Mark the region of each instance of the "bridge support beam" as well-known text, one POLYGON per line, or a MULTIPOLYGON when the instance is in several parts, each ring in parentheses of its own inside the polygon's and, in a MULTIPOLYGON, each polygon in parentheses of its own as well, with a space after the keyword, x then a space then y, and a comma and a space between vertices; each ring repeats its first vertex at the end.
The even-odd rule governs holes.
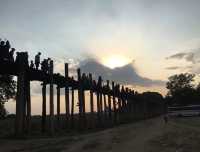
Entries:
MULTIPOLYGON (((69 119, 70 115, 69 110, 69 88, 68 83, 65 87, 65 105, 66 119, 66 125, 67 129, 69 126, 69 119)), ((65 63, 65 76, 66 80, 67 80, 69 76, 68 63, 65 63)))
POLYGON ((54 90, 53 85, 53 62, 51 59, 50 64, 50 134, 53 135, 54 133, 54 91, 53 88, 54 90))
POLYGON ((46 130, 46 84, 47 83, 43 82, 42 87, 42 132, 45 132, 46 130))
POLYGON ((71 128, 75 127, 74 126, 74 89, 72 86, 71 91, 71 128))
POLYGON ((57 86, 57 121, 58 129, 60 126, 60 88, 61 87, 57 86))
POLYGON ((24 135, 26 126, 26 113, 27 95, 27 90, 26 90, 28 85, 27 82, 28 82, 27 79, 28 59, 28 55, 27 52, 22 52, 17 54, 16 63, 17 63, 19 72, 17 80, 17 89, 16 106, 16 113, 15 128, 15 132, 16 136, 20 136, 24 135))

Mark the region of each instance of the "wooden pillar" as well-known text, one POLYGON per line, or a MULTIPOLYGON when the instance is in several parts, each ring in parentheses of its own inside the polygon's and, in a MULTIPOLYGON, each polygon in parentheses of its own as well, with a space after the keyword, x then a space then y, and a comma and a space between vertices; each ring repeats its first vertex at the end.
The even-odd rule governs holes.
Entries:
POLYGON ((57 86, 57 124, 60 128, 60 88, 61 87, 57 86))
POLYGON ((100 111, 100 115, 102 118, 103 110, 103 106, 102 93, 102 79, 100 75, 98 83, 99 87, 99 105, 100 111))
MULTIPOLYGON (((68 83, 65 87, 65 106, 66 110, 65 108, 66 112, 66 122, 67 126, 66 124, 67 128, 69 125, 69 88, 68 83)), ((67 81, 69 77, 68 63, 65 63, 65 77, 67 81)))
POLYGON ((84 89, 81 90, 82 104, 82 113, 83 125, 85 129, 87 126, 86 117, 85 104, 85 93, 84 89))
POLYGON ((107 107, 106 96, 107 95, 103 94, 103 97, 104 101, 103 99, 104 103, 104 116, 106 120, 107 118, 107 107))
POLYGON ((81 110, 83 110, 82 105, 83 105, 82 94, 82 85, 81 87, 82 83, 81 77, 81 73, 80 69, 77 69, 78 81, 78 98, 79 112, 79 127, 81 130, 82 126, 82 121, 83 123, 82 119, 82 115, 83 111, 81 110))
POLYGON ((118 110, 121 114, 122 110, 122 102, 121 98, 118 98, 118 110))
POLYGON ((18 72, 19 70, 17 81, 17 89, 16 106, 16 113, 15 128, 15 132, 17 136, 20 136, 24 134, 25 124, 26 109, 27 91, 26 93, 27 85, 26 81, 27 77, 28 60, 28 56, 27 52, 21 52, 23 53, 18 53, 17 56, 16 61, 18 65, 18 72))
MULTIPOLYGON (((93 92, 92 87, 90 90, 90 111, 93 116, 94 113, 94 105, 93 92)), ((91 84, 92 86, 92 74, 89 74, 90 85, 91 84)))
MULTIPOLYGON (((109 118, 110 122, 112 119, 112 115, 111 102, 111 95, 109 91, 108 93, 108 112, 109 116, 108 114, 109 118)), ((107 82, 107 87, 110 91, 109 81, 108 79, 107 82)))
POLYGON ((29 135, 31 131, 31 102, 30 87, 30 82, 28 79, 27 82, 28 80, 27 85, 27 131, 29 135))
POLYGON ((45 132, 46 130, 46 84, 47 83, 43 82, 42 87, 42 132, 45 132))
POLYGON ((90 127, 92 127, 93 128, 95 124, 94 115, 94 100, 93 85, 92 75, 90 72, 89 76, 90 90, 90 115, 91 113, 90 120, 90 127))
MULTIPOLYGON (((84 84, 86 83, 81 84, 83 85, 82 88, 81 95, 82 93, 82 105, 83 111, 82 109, 83 112, 83 116, 85 122, 86 119, 86 115, 85 111, 86 113, 85 106, 85 97, 84 84)), ((86 75, 87 74, 83 73, 82 78, 82 82, 86 82, 86 75)))
POLYGON ((50 64, 50 132, 52 136, 54 133, 54 97, 53 82, 53 62, 51 59, 50 64))
POLYGON ((74 88, 72 85, 71 92, 71 126, 73 129, 74 125, 74 88))
POLYGON ((117 116, 116 105, 115 92, 115 85, 113 81, 112 80, 112 84, 113 98, 113 104, 114 118, 114 123, 118 122, 117 121, 117 116))
POLYGON ((98 88, 96 93, 97 101, 97 113, 98 125, 102 124, 101 123, 101 119, 100 108, 100 94, 98 88))

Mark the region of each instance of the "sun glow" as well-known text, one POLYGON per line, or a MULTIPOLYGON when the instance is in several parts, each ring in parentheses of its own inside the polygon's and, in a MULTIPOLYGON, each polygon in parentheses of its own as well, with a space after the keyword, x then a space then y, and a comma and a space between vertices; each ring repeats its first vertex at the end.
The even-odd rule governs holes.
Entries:
POLYGON ((114 56, 104 57, 102 60, 102 64, 112 69, 116 68, 117 67, 121 67, 131 62, 130 61, 128 58, 122 56, 116 55, 112 55, 114 56))

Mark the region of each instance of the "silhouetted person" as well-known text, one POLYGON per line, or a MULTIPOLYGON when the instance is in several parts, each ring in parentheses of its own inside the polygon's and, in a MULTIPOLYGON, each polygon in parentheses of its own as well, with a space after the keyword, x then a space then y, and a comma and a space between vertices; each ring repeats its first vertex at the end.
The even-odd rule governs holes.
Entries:
POLYGON ((11 45, 10 47, 10 43, 7 39, 5 46, 4 45, 5 53, 5 58, 8 59, 9 59, 9 52, 11 45))
POLYGON ((34 63, 32 59, 30 63, 30 68, 33 69, 34 69, 34 63))
POLYGON ((169 123, 168 122, 168 116, 169 115, 165 114, 163 119, 164 119, 165 124, 169 123))
POLYGON ((14 62, 14 55, 15 49, 13 47, 9 53, 9 61, 14 62))
POLYGON ((47 73, 49 73, 50 65, 51 58, 48 58, 47 61, 47 73))
POLYGON ((38 53, 35 57, 35 65, 37 70, 38 70, 40 63, 40 57, 41 53, 39 51, 38 53))
POLYGON ((48 59, 44 59, 41 64, 41 70, 46 73, 48 72, 48 59))
POLYGON ((5 50, 5 43, 6 42, 2 41, 0 43, 0 55, 1 53, 0 58, 1 60, 5 58, 5 53, 6 55, 5 50))

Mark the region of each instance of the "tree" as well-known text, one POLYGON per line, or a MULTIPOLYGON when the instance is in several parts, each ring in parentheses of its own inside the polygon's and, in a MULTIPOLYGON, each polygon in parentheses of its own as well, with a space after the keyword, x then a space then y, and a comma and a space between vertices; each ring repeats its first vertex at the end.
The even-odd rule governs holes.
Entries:
POLYGON ((181 73, 183 74, 174 75, 170 77, 169 76, 169 80, 166 84, 166 88, 169 89, 167 96, 168 101, 172 104, 185 105, 190 104, 196 102, 196 89, 195 89, 193 84, 192 83, 194 80, 195 75, 194 74, 186 73, 181 73))
POLYGON ((6 102, 10 99, 14 99, 16 94, 16 81, 13 80, 13 76, 5 75, 0 75, 0 119, 5 117, 7 113, 7 112, 4 106, 5 102, 6 102))
POLYGON ((180 91, 180 90, 188 88, 188 89, 193 88, 193 84, 192 83, 194 80, 195 75, 193 74, 187 73, 184 73, 180 74, 171 76, 168 78, 169 80, 166 84, 166 88, 169 89, 168 94, 168 95, 172 95, 178 91, 180 91))

